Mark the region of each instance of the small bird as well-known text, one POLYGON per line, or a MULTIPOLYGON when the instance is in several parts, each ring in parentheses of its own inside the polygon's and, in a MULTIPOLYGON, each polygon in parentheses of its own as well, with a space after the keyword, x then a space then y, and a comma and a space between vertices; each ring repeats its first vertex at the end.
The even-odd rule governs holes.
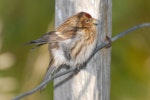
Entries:
POLYGON ((50 53, 52 58, 51 59, 46 73, 43 81, 44 81, 50 78, 57 70, 59 68, 63 65, 67 65, 71 67, 78 67, 85 63, 89 58, 92 54, 95 48, 96 48, 97 38, 96 26, 98 23, 97 19, 93 18, 89 13, 85 12, 80 12, 70 17, 61 25, 54 31, 49 32, 38 39, 30 42, 27 44, 36 44, 36 46, 40 46, 45 44, 49 44, 49 53, 50 53))

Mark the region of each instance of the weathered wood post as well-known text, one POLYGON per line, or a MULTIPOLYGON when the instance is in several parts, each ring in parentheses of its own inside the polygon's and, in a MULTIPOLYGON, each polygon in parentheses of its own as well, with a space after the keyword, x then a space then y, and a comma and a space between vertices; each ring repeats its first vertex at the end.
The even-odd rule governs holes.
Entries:
MULTIPOLYGON (((110 56, 110 49, 106 48, 105 48, 101 50, 100 50, 88 64, 86 68, 81 70, 77 75, 73 75, 73 77, 65 79, 68 75, 63 76, 58 78, 54 80, 55 89, 54 90, 54 100, 109 100, 110 98, 110 61, 111 63, 110 56), (64 79, 66 80, 68 81, 64 81, 64 79), (61 82, 62 84, 59 83, 61 82)), ((66 18, 78 12, 83 11, 90 13, 92 16, 100 20, 100 22, 98 26, 98 31, 97 31, 99 35, 98 39, 98 44, 101 44, 106 39, 106 35, 111 36, 111 21, 112 15, 111 17, 112 8, 112 4, 111 0, 56 0, 55 5, 55 11, 56 27, 60 25, 66 18)))

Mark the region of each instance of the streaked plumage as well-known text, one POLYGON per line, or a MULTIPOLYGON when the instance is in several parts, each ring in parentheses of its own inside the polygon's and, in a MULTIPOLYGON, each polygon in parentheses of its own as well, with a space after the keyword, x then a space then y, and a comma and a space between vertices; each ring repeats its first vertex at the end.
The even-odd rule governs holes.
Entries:
POLYGON ((47 80, 61 65, 65 64, 71 66, 69 67, 74 67, 78 65, 81 65, 89 58, 96 46, 97 39, 97 35, 96 30, 97 20, 93 18, 92 17, 91 15, 85 12, 81 12, 74 15, 69 18, 60 26, 54 31, 48 33, 44 35, 40 38, 36 40, 29 42, 29 44, 37 44, 37 46, 39 46, 45 44, 49 44, 49 51, 52 56, 52 58, 49 64, 49 66, 46 74, 44 80, 47 80))

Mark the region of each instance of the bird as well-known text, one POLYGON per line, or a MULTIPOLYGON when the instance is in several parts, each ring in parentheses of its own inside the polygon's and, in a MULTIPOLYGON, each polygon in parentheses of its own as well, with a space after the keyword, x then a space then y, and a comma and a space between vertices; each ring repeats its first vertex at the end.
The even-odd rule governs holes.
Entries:
POLYGON ((98 24, 98 20, 92 17, 89 13, 85 12, 80 12, 70 17, 65 21, 57 28, 53 31, 49 32, 45 34, 39 38, 35 40, 28 42, 28 44, 35 44, 37 47, 45 44, 49 44, 48 50, 51 56, 51 60, 50 60, 48 68, 43 81, 45 81, 49 79, 62 65, 67 65, 71 67, 79 67, 86 62, 93 53, 93 52, 96 47, 97 41, 97 34, 96 27, 98 24))

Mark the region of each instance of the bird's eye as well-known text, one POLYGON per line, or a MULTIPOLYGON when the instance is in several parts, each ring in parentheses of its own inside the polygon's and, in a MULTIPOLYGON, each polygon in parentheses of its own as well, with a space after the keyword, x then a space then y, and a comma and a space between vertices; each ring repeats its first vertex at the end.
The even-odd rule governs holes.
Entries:
POLYGON ((91 21, 89 20, 85 20, 85 23, 89 23, 91 21))

